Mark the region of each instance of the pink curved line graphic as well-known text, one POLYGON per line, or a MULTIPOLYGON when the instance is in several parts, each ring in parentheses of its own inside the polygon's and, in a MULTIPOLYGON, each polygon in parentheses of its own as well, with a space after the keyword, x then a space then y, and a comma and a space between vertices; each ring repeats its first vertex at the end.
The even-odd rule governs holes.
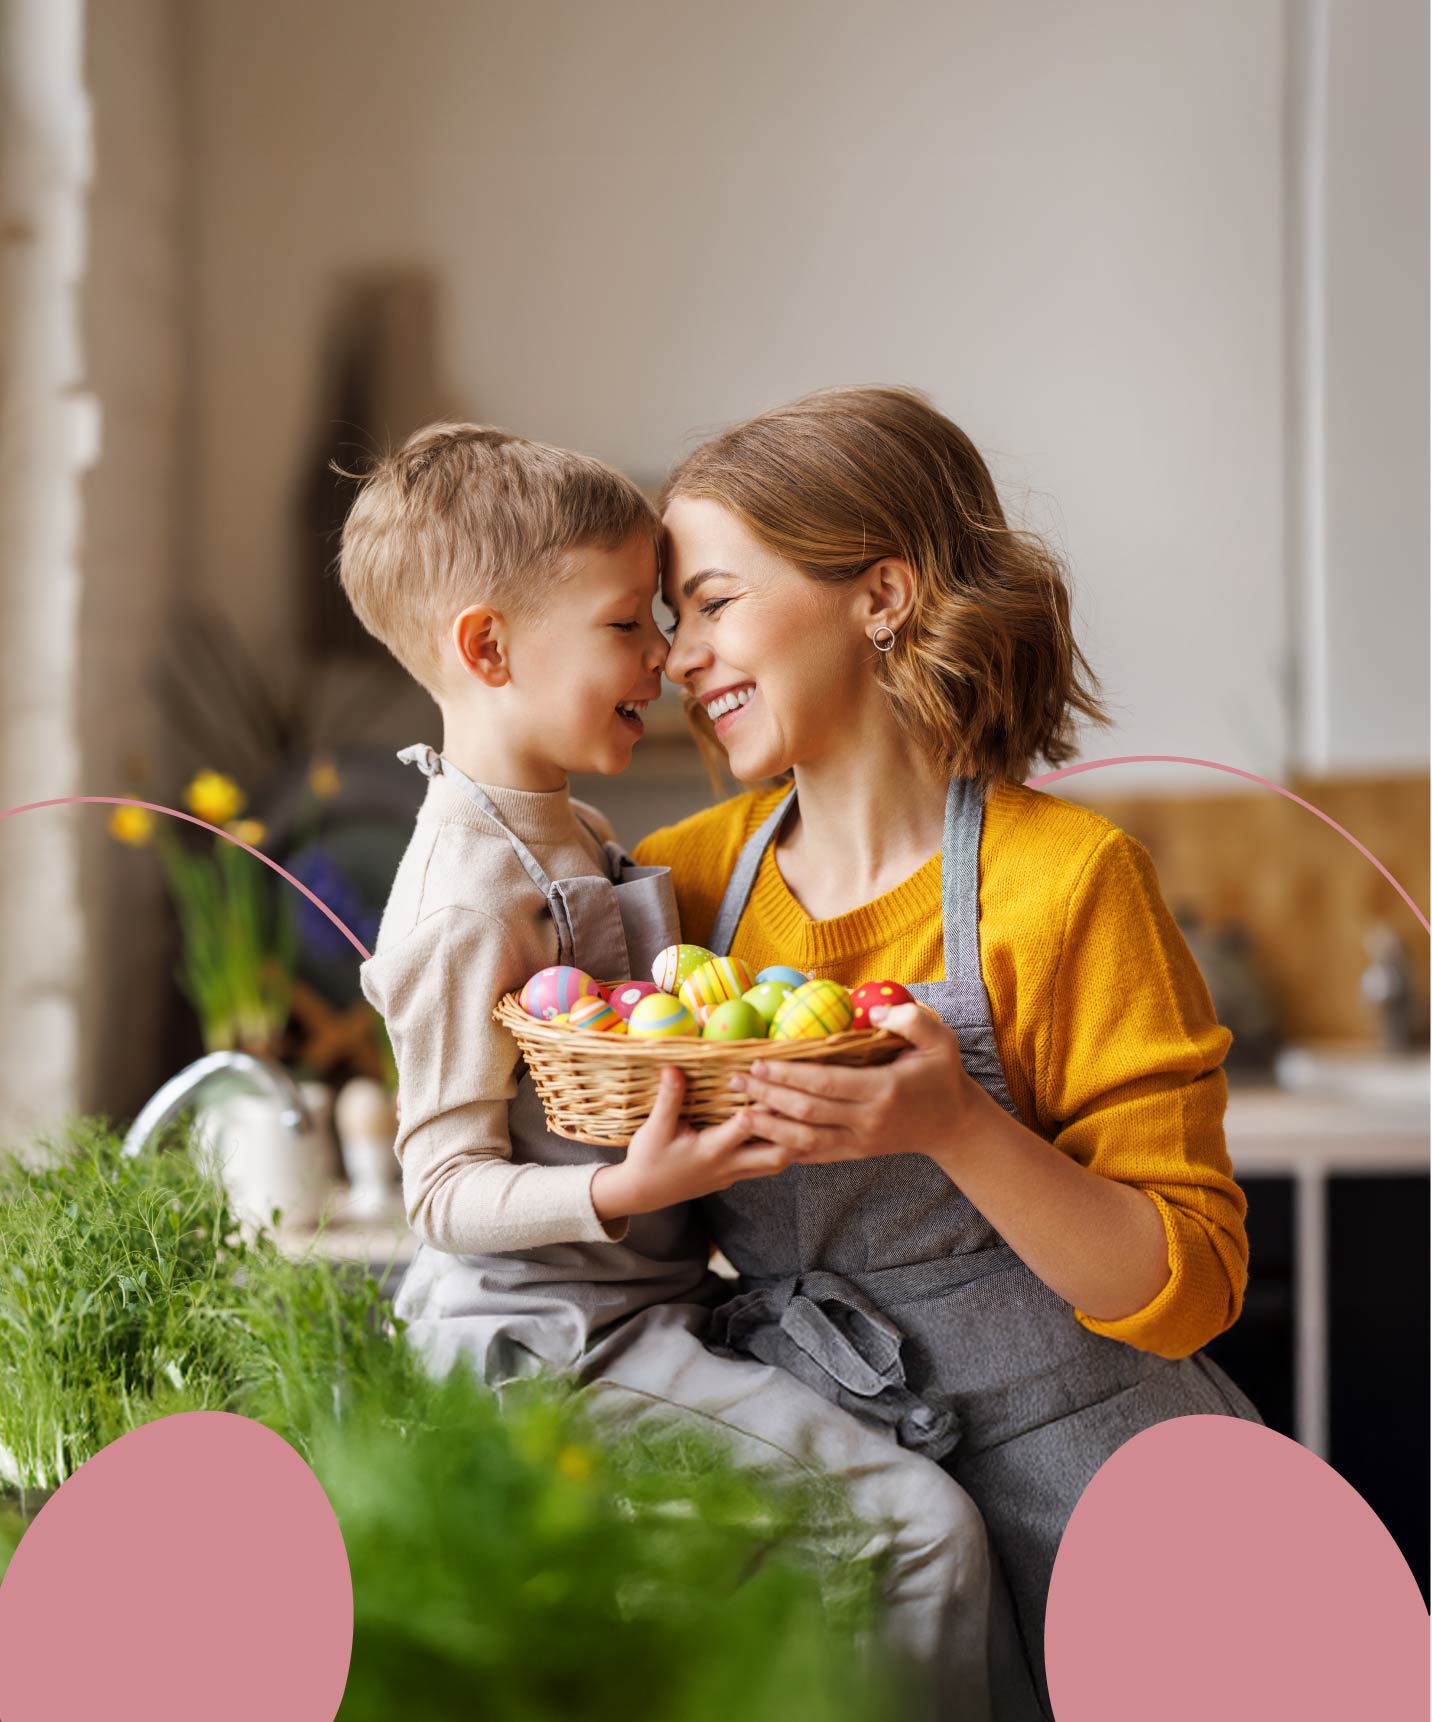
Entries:
MULTIPOLYGON (((1310 802, 1273 781, 1243 769, 1196 757, 1163 755, 1129 755, 1082 762, 1026 779, 1029 788, 1039 789, 1069 777, 1112 766, 1148 763, 1191 765, 1237 777, 1271 791, 1300 806, 1334 830, 1376 869, 1406 904, 1424 931, 1432 935, 1432 924, 1406 890, 1376 856, 1348 830, 1310 802)), ((75 796, 35 802, 0 811, 0 821, 20 813, 47 807, 81 804, 128 805, 163 814, 191 823, 236 845, 257 858, 305 896, 336 927, 366 962, 372 954, 342 921, 312 891, 266 855, 198 817, 179 810, 133 798, 108 796, 75 796)))
POLYGON ((1167 763, 1196 766, 1238 777, 1272 791, 1303 808, 1334 830, 1365 858, 1393 888, 1411 911, 1424 931, 1432 935, 1432 925, 1407 891, 1370 850, 1340 824, 1310 802, 1277 783, 1245 770, 1205 759, 1182 756, 1152 755, 1110 756, 1069 766, 1025 780, 1028 788, 1039 789, 1063 779, 1105 767, 1141 763, 1167 763))
POLYGON ((39 801, 0 811, 0 821, 18 814, 42 808, 80 804, 101 804, 136 807, 162 814, 193 824, 233 844, 262 862, 297 890, 337 928, 365 961, 372 955, 339 917, 306 886, 265 854, 210 823, 183 811, 129 797, 103 796, 74 796, 39 801))

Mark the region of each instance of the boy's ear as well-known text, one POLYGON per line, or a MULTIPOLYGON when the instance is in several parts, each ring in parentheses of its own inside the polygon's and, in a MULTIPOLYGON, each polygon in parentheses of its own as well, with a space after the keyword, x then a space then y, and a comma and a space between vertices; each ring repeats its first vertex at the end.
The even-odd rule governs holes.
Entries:
POLYGON ((897 633, 913 612, 916 593, 916 578, 908 563, 898 558, 883 558, 866 570, 861 578, 862 598, 862 622, 869 629, 884 625, 897 633))
POLYGON ((501 614, 484 605, 472 605, 460 612, 453 621, 449 635, 462 672, 493 688, 505 685, 510 679, 505 622, 501 614))

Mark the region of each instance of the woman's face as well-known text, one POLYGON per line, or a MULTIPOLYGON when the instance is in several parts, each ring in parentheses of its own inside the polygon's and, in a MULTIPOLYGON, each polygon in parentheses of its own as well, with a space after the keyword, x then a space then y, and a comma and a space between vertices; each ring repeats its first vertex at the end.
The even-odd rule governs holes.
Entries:
POLYGON ((677 619, 665 673, 703 702, 738 779, 753 781, 816 760, 842 738, 869 692, 871 647, 857 612, 863 593, 858 583, 830 587, 814 580, 759 542, 734 513, 710 499, 676 497, 664 516, 667 540, 662 597, 677 619))

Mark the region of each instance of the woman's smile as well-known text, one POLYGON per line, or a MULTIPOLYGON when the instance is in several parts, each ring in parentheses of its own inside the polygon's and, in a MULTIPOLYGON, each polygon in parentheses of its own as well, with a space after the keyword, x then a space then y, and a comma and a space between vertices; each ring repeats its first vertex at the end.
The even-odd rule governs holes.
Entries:
POLYGON ((724 736, 734 725, 736 721, 756 694, 755 684, 747 682, 723 687, 699 696, 718 736, 724 736))

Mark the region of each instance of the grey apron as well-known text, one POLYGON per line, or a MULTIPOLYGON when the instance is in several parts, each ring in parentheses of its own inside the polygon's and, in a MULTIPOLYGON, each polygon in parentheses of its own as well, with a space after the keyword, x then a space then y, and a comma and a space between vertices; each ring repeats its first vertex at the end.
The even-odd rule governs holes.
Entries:
MULTIPOLYGON (((1103 1461, 1138 1431, 1182 1414, 1211 1413, 1260 1420, 1252 1405, 1215 1364, 1201 1354, 1173 1362, 1089 1331, 1075 1320, 1071 1307, 1029 1270, 932 1160, 913 1154, 791 1168, 778 1176, 741 1183, 703 1202, 717 1242, 742 1277, 742 1290, 713 1317, 711 1344, 781 1365, 857 1416, 892 1427, 902 1443, 939 1460, 977 1501, 1011 1587, 1027 1652, 1047 1707, 1042 1651, 1045 1604, 1057 1545, 1073 1507, 1103 1461)), ((942 857, 945 981, 908 987, 957 1033, 964 1068, 1006 1109, 1015 1113, 999 1057, 979 955, 979 848, 985 799, 977 784, 957 779, 948 791, 942 857)), ((707 944, 715 953, 728 954, 761 862, 795 800, 793 789, 747 842, 738 860, 707 944)))
MULTIPOLYGON (((554 1245, 502 1254, 449 1254, 421 1244, 395 1298, 394 1311, 408 1325, 406 1336, 440 1373, 464 1357, 491 1386, 547 1369, 567 1370, 576 1365, 595 1335, 641 1310, 667 1303, 710 1305, 725 1288, 708 1270, 708 1242, 694 1210, 688 1206, 632 1217, 622 1242, 554 1245)), ((526 846, 509 830, 482 789, 430 747, 418 745, 398 755, 430 776, 439 773, 463 791, 506 835, 525 871, 546 900, 558 938, 557 963, 575 965, 602 980, 649 972, 657 953, 680 938, 669 868, 637 866, 620 846, 592 834, 604 847, 608 876, 550 880, 526 846)), ((513 1163, 558 1166, 617 1160, 624 1152, 558 1138, 549 1129, 530 1074, 519 1065, 516 1095, 508 1113, 513 1163)))

